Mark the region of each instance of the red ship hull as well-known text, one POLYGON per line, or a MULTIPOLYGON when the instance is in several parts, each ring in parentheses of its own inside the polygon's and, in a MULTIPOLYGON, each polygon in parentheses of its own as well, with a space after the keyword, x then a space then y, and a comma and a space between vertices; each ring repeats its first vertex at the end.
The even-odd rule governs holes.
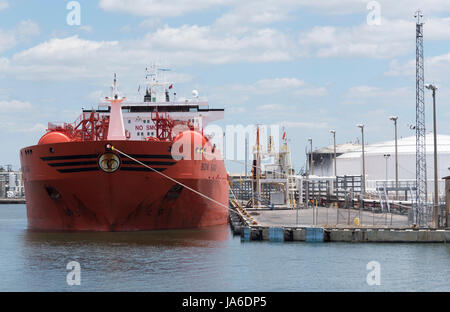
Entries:
POLYGON ((37 145, 22 149, 20 154, 26 196, 28 224, 29 229, 48 230, 94 231, 127 231, 193 228, 223 224, 228 222, 228 180, 223 160, 173 160, 170 151, 172 142, 119 141, 92 141, 90 142, 73 142, 37 145), (143 162, 162 173, 201 193, 214 200, 214 202, 188 189, 116 152, 106 151, 105 144, 110 143, 119 150, 143 162), (115 154, 120 160, 120 166, 113 172, 105 172, 99 164, 103 154, 115 154))

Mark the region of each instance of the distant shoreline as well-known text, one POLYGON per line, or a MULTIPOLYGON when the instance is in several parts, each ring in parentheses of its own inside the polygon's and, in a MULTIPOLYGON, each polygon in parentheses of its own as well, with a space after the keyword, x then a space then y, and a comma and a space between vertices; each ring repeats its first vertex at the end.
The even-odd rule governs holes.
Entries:
POLYGON ((0 200, 0 205, 3 204, 25 204, 26 202, 25 198, 21 198, 17 199, 15 198, 13 199, 3 198, 1 199, 0 200))

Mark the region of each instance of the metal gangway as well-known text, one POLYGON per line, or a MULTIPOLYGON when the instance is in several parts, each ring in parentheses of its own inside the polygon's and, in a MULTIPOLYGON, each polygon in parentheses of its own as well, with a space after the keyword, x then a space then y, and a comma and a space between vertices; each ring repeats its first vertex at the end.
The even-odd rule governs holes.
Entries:
POLYGON ((394 202, 389 197, 389 192, 396 192, 396 198, 398 201, 398 192, 404 192, 404 199, 408 201, 408 192, 411 203, 411 207, 414 207, 415 193, 417 189, 416 182, 412 180, 406 181, 376 181, 376 189, 379 199, 381 211, 391 213, 391 207, 390 203, 394 202))

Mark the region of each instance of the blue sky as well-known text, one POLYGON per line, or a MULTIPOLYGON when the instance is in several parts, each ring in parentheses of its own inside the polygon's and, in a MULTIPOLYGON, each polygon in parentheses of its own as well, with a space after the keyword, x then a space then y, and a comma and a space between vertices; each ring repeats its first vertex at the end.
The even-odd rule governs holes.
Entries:
MULTIPOLYGON (((134 96, 144 76, 144 68, 152 62, 161 62, 170 66, 178 95, 188 95, 195 88, 208 99, 212 107, 225 107, 227 117, 218 124, 285 124, 294 154, 293 165, 298 171, 304 164, 304 150, 308 137, 313 137, 314 148, 332 144, 330 129, 336 129, 338 144, 353 141, 359 136, 358 122, 366 124, 366 141, 370 143, 393 139, 393 126, 387 117, 399 115, 399 136, 415 135, 406 125, 415 123, 415 31, 414 12, 420 7, 424 13, 425 51, 426 60, 425 81, 438 84, 438 133, 450 135, 450 126, 445 122, 449 118, 450 26, 450 2, 442 0, 421 1, 417 0, 379 1, 345 0, 314 1, 300 0, 261 0, 257 1, 217 0, 166 1, 154 0, 98 0, 80 1, 81 24, 72 26, 66 23, 68 1, 0 0, 0 138, 2 153, 0 164, 13 164, 15 168, 19 167, 18 153, 20 148, 36 144, 49 121, 74 121, 83 107, 96 106, 97 98, 107 92, 114 72, 118 72, 120 88, 127 96, 134 96), (367 15, 375 12, 381 25, 368 25, 367 15)), ((431 129, 431 95, 426 92, 428 130, 431 129)))

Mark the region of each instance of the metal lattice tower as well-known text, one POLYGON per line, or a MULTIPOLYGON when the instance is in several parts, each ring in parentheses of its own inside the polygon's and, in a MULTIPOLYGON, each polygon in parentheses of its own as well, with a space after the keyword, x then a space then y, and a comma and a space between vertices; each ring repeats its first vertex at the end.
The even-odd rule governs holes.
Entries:
POLYGON ((425 119, 424 85, 424 67, 423 44, 423 24, 422 19, 423 15, 420 10, 416 12, 415 17, 417 19, 416 26, 416 183, 417 187, 416 196, 415 222, 421 226, 425 226, 427 222, 427 181, 426 158, 426 142, 425 119))

